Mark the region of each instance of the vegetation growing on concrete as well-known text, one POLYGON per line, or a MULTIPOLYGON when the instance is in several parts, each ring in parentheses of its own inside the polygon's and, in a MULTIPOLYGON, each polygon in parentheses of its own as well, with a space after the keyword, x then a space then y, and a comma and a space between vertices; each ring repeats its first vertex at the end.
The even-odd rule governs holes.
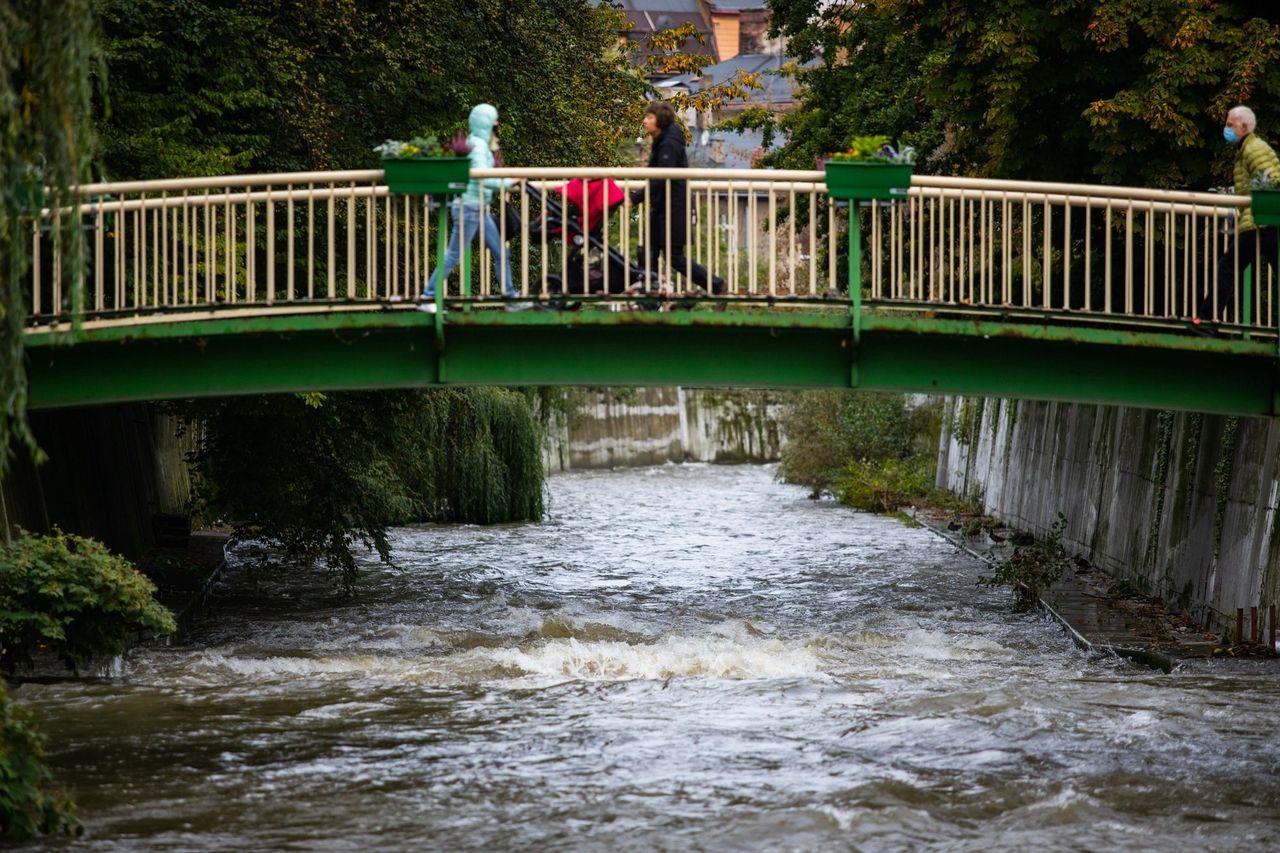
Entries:
POLYGON ((1235 458, 1235 449, 1239 425, 1239 419, 1229 416, 1224 423, 1218 458, 1214 468, 1215 512, 1213 532, 1213 554, 1216 559, 1220 552, 1224 522, 1235 458))
POLYGON ((1063 576, 1071 561, 1061 541, 1067 522, 1065 515, 1059 512, 1048 533, 1042 538, 1025 545, 1016 547, 1009 556, 995 563, 993 574, 980 576, 979 583, 988 586, 1010 586, 1014 590, 1013 609, 1017 612, 1027 612, 1035 609, 1038 605, 1041 593, 1063 576))
POLYGON ((1144 560, 1148 566, 1153 565, 1158 548, 1159 536, 1164 515, 1164 506, 1172 446, 1172 437, 1174 418, 1174 412, 1162 411, 1157 414, 1157 432, 1155 442, 1156 451, 1155 466, 1153 473, 1153 482, 1156 504, 1149 531, 1144 560))
POLYGON ((978 436, 986 402, 985 398, 962 398, 958 404, 952 409, 948 433, 957 443, 963 446, 969 447, 976 443, 978 436))
POLYGON ((707 407, 714 407, 717 411, 718 428, 730 446, 743 448, 743 457, 739 459, 718 457, 718 461, 743 461, 767 459, 769 450, 781 444, 778 420, 770 416, 771 410, 779 406, 783 397, 776 391, 761 389, 724 389, 704 391, 702 399, 707 407))

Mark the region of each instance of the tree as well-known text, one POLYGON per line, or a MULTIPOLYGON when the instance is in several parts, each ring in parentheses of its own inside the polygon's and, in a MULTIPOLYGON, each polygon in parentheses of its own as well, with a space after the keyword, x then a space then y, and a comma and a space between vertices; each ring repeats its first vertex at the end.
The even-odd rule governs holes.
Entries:
POLYGON ((1262 131, 1280 126, 1280 12, 1263 3, 1218 3, 1207 0, 1002 0, 982 4, 949 0, 880 0, 826 3, 815 0, 774 0, 773 29, 788 39, 789 51, 802 58, 822 54, 822 64, 798 75, 807 88, 799 111, 784 124, 792 138, 774 162, 812 165, 812 154, 833 150, 853 134, 884 133, 925 150, 924 166, 932 171, 995 177, 1204 188, 1229 180, 1230 151, 1221 143, 1219 128, 1227 110, 1238 102, 1261 107, 1262 131))
POLYGON ((528 400, 521 394, 500 389, 481 389, 286 395, 192 402, 175 407, 180 416, 200 423, 201 443, 193 458, 202 515, 232 524, 240 537, 270 541, 288 561, 326 561, 351 589, 358 572, 351 548, 358 543, 377 551, 383 560, 391 558, 386 533, 388 526, 428 520, 490 523, 541 519, 543 509, 541 431, 528 400))
POLYGON ((516 165, 613 163, 623 139, 633 135, 643 106, 643 82, 633 73, 616 41, 621 19, 616 9, 582 0, 479 1, 407 0, 394 4, 364 0, 102 0, 112 110, 103 117, 104 158, 109 172, 115 179, 263 171, 364 168, 377 164, 372 148, 387 137, 406 138, 416 132, 450 132, 463 125, 474 103, 493 102, 502 114, 505 160, 516 165))
MULTIPOLYGON (((31 221, 38 201, 54 207, 69 203, 69 187, 86 175, 95 145, 90 119, 91 90, 90 73, 97 52, 91 0, 0 0, 0 288, 0 458, 0 480, 6 474, 16 440, 38 459, 40 455, 26 417, 27 386, 22 337, 26 313, 24 280, 29 264, 31 221)), ((80 298, 82 245, 75 218, 64 217, 53 244, 69 279, 67 291, 73 300, 80 298)))

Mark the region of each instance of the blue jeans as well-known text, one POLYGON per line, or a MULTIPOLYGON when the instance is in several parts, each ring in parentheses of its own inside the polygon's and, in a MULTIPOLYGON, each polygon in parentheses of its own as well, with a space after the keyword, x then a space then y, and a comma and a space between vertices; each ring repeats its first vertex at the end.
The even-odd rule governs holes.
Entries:
POLYGON ((430 299, 434 296, 436 287, 441 278, 447 278, 460 263, 463 246, 471 244, 480 229, 482 216, 484 245, 493 253, 495 270, 505 295, 511 297, 519 295, 514 286, 509 256, 502 242, 499 230, 487 206, 470 203, 464 204, 461 199, 454 199, 451 208, 452 228, 442 266, 438 266, 432 273, 423 296, 430 299))

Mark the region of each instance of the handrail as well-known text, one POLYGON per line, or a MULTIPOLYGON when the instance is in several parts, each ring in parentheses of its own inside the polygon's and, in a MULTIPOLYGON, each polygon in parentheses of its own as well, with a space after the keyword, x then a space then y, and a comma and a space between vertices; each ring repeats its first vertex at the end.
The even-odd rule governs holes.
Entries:
POLYGON ((1000 192, 1019 192, 1068 196, 1081 196, 1190 204, 1221 205, 1245 207, 1249 204, 1249 195, 1178 190, 1155 189, 1114 185, 1098 185, 941 176, 915 175, 912 182, 913 187, 984 190, 1000 192))
MULTIPOLYGON (((859 204, 831 203, 822 170, 589 167, 509 167, 471 171, 472 179, 513 178, 538 192, 497 191, 494 212, 506 260, 479 240, 462 266, 450 275, 449 298, 494 299, 509 287, 526 299, 596 291, 623 305, 642 289, 688 294, 716 289, 721 279, 730 296, 821 298, 860 281, 863 305, 982 307, 1004 311, 1058 311, 1095 322, 1183 323, 1193 318, 1229 321, 1242 329, 1276 331, 1279 312, 1271 273, 1255 287, 1238 263, 1220 287, 1216 272, 1222 258, 1242 249, 1229 227, 1249 196, 1115 186, 915 175, 905 196, 859 204), (555 186, 568 181, 607 179, 627 190, 620 204, 588 235, 555 186), (678 180, 684 188, 684 220, 661 188, 678 180), (649 252, 677 239, 683 230, 688 251, 649 252), (851 233, 858 235, 858 253, 846 252, 851 233), (863 258, 851 272, 845 255, 863 258)), ((449 206, 390 192, 382 169, 277 173, 95 183, 74 188, 92 244, 83 298, 73 270, 62 270, 38 221, 32 229, 33 277, 28 315, 37 324, 71 316, 121 323, 126 316, 177 310, 245 310, 348 300, 379 302, 416 299, 448 254, 449 206)), ((65 209, 43 212, 44 219, 66 217, 65 209)), ((1252 269, 1268 269, 1254 256, 1252 269)))
MULTIPOLYGON (((1041 182, 916 174, 911 186, 998 191, 1045 193, 1059 195, 1122 198, 1196 204, 1248 206, 1248 195, 1145 188, 1118 185, 1041 182)), ((474 178, 537 178, 560 179, 584 178, 681 179, 704 179, 736 182, 746 180, 770 182, 785 181, 825 183, 825 172, 817 170, 734 169, 618 167, 507 167, 471 171, 474 178)), ((73 191, 82 196, 236 186, 287 185, 310 183, 375 182, 383 179, 382 169, 251 174, 94 183, 76 186, 73 191)))

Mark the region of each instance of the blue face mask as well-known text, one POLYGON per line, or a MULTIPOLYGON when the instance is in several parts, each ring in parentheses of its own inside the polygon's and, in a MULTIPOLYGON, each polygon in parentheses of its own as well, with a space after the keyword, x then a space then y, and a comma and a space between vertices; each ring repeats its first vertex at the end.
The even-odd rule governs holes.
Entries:
POLYGON ((1232 127, 1228 126, 1223 128, 1223 137, 1228 143, 1233 145, 1237 143, 1239 140, 1235 130, 1232 127))

